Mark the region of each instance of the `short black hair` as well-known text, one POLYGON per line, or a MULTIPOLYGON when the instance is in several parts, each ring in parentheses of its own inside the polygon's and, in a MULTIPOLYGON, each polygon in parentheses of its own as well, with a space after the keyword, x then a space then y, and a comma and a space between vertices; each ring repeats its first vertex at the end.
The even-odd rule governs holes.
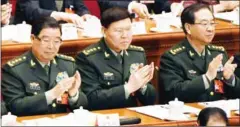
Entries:
POLYGON ((195 18, 194 13, 202 9, 207 9, 211 12, 212 12, 209 6, 205 4, 195 3, 197 4, 193 4, 189 6, 184 9, 181 15, 181 21, 183 30, 186 35, 187 33, 186 29, 184 25, 186 24, 184 23, 194 24, 195 22, 195 20, 196 16, 195 18))
POLYGON ((60 25, 57 20, 52 17, 43 17, 45 18, 41 18, 41 19, 34 22, 32 26, 32 34, 35 34, 33 35, 38 36, 40 33, 42 29, 49 28, 54 28, 59 29, 61 34, 63 33, 61 33, 61 29, 60 25))
POLYGON ((128 11, 127 9, 118 7, 112 7, 114 8, 110 8, 103 12, 101 18, 101 23, 103 27, 108 28, 111 23, 122 20, 127 18, 131 18, 130 19, 132 22, 132 17, 128 11))
POLYGON ((211 117, 219 117, 220 119, 218 120, 223 121, 227 124, 225 125, 228 125, 228 119, 226 114, 221 108, 213 107, 208 107, 203 109, 202 109, 199 114, 198 116, 198 120, 197 120, 199 124, 199 126, 206 126, 208 122, 211 117))

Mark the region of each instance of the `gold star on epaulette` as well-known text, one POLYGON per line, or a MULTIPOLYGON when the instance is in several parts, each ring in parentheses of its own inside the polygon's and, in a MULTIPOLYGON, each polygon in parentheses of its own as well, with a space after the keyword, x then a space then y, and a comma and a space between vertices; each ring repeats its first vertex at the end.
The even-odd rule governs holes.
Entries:
POLYGON ((225 50, 226 49, 222 46, 209 45, 208 48, 214 50, 220 51, 224 52, 225 50))
POLYGON ((15 66, 25 61, 26 60, 26 56, 22 56, 22 57, 17 58, 6 63, 11 67, 15 66))
POLYGON ((139 46, 130 45, 128 49, 133 50, 140 51, 144 51, 144 48, 139 46))
POLYGON ((75 60, 73 57, 64 55, 62 54, 58 54, 57 57, 67 60, 72 61, 74 62, 75 60))
POLYGON ((92 48, 83 50, 83 53, 87 56, 95 53, 99 51, 100 51, 101 47, 94 47, 92 48))
POLYGON ((185 50, 185 47, 183 46, 179 47, 177 47, 173 49, 170 50, 170 53, 173 55, 175 55, 185 50))

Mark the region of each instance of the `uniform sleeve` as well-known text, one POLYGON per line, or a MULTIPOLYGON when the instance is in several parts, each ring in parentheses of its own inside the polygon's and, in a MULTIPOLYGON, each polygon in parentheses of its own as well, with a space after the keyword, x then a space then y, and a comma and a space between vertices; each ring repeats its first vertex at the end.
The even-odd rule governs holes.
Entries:
POLYGON ((237 67, 235 71, 235 75, 239 78, 240 78, 240 54, 236 54, 234 57, 234 63, 237 64, 237 67))
MULTIPOLYGON (((146 88, 147 87, 143 95, 140 89, 137 91, 137 95, 140 102, 144 105, 150 105, 154 104, 154 103, 156 99, 156 91, 153 85, 149 82, 149 83, 146 84, 146 88)), ((148 64, 147 63, 146 60, 146 56, 144 52, 142 57, 144 58, 144 65, 148 64)))
POLYGON ((99 79, 97 72, 94 68, 95 67, 91 64, 83 53, 81 53, 76 57, 76 61, 78 69, 81 75, 82 80, 82 84, 81 87, 83 91, 86 95, 88 99, 88 104, 89 109, 104 109, 110 107, 114 107, 118 106, 119 102, 120 102, 124 103, 126 99, 125 100, 125 96, 124 85, 120 85, 109 89, 105 89, 101 87, 101 83, 100 85, 98 78, 99 79))
POLYGON ((196 101, 199 96, 205 92, 206 92, 202 75, 197 76, 190 80, 185 78, 186 77, 185 75, 182 67, 176 59, 178 58, 172 58, 175 57, 168 53, 165 53, 161 58, 160 64, 159 79, 160 79, 159 84, 159 88, 163 88, 164 87, 165 96, 167 99, 167 101, 173 100, 176 96, 179 100, 186 102, 191 102, 196 101), (163 87, 160 86, 163 85, 163 87))
POLYGON ((44 17, 49 17, 53 11, 54 10, 49 10, 40 8, 39 4, 39 0, 18 0, 17 5, 18 5, 20 9, 19 10, 23 12, 20 12, 24 14, 25 21, 30 22, 31 22, 35 21, 44 17))
POLYGON ((42 93, 37 95, 31 96, 27 96, 25 90, 25 88, 23 82, 19 79, 17 74, 13 70, 13 68, 11 68, 7 65, 5 65, 2 72, 2 91, 3 97, 5 102, 12 114, 14 114, 18 116, 27 115, 41 114, 44 112, 48 112, 48 107, 45 95, 46 94, 42 93))
POLYGON ((240 77, 239 79, 236 75, 235 77, 235 86, 233 87, 229 87, 228 91, 229 89, 228 94, 228 98, 240 98, 240 93, 239 95, 240 87, 240 77))
MULTIPOLYGON (((78 92, 78 97, 74 102, 74 103, 69 102, 70 107, 73 111, 73 109, 77 109, 82 106, 83 108, 87 108, 88 104, 88 101, 86 95, 82 92, 81 87, 80 85, 78 92)), ((75 62, 74 61, 72 68, 70 66, 68 66, 72 73, 71 72, 71 76, 73 76, 77 70, 75 62)), ((81 79, 82 77, 80 73, 81 79)), ((70 97, 69 100, 71 101, 70 97)))
POLYGON ((98 4, 100 8, 102 14, 105 10, 106 10, 113 7, 117 7, 126 8, 127 9, 129 4, 131 1, 132 0, 121 1, 117 1, 113 0, 115 1, 111 0, 98 0, 98 4))
POLYGON ((85 14, 89 14, 89 10, 88 9, 84 4, 82 0, 74 0, 74 2, 76 13, 77 14, 80 16, 84 15, 85 14))

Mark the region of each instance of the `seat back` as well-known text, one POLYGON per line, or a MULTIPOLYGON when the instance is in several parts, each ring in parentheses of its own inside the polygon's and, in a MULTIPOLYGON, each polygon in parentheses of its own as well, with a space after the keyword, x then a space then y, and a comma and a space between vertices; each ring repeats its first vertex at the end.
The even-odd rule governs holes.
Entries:
POLYGON ((84 3, 86 7, 87 7, 91 14, 97 16, 95 17, 101 18, 100 14, 100 10, 97 0, 84 0, 84 3))

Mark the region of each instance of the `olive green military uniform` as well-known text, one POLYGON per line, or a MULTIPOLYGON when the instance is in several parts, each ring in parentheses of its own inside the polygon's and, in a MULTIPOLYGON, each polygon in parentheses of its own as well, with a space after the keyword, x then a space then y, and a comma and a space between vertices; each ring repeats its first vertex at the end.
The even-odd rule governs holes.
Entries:
POLYGON ((1 100, 1 116, 4 115, 5 115, 9 112, 8 111, 6 107, 5 102, 1 100))
POLYGON ((82 106, 86 107, 87 103, 87 99, 83 92, 79 91, 79 97, 76 103, 69 105, 64 105, 56 103, 56 99, 49 105, 47 105, 47 101, 46 99, 45 92, 53 88, 57 83, 56 79, 61 77, 61 74, 66 73, 70 77, 74 75, 76 70, 75 66, 75 62, 73 58, 68 56, 62 55, 57 55, 51 62, 49 70, 50 71, 48 75, 36 58, 34 56, 30 50, 21 56, 12 60, 5 64, 2 70, 2 92, 4 100, 10 111, 14 114, 19 116, 26 115, 44 114, 53 113, 58 113, 67 112, 67 108, 73 109, 82 106))
POLYGON ((125 96, 124 84, 128 81, 130 74, 130 70, 136 65, 141 63, 146 64, 146 58, 144 50, 142 47, 133 46, 131 45, 123 54, 123 60, 122 64, 118 61, 116 56, 113 53, 108 47, 103 38, 99 42, 88 47, 79 54, 77 55, 76 62, 77 65, 82 77, 82 87, 81 85, 83 91, 87 96, 89 103, 89 110, 104 109, 119 108, 133 106, 137 106, 137 98, 145 105, 149 104, 153 104, 155 100, 156 92, 153 86, 149 83, 147 84, 147 88, 144 94, 139 91, 136 92, 134 96, 130 95, 127 99, 125 96))
MULTIPOLYGON (((185 102, 189 102, 210 101, 217 100, 225 98, 235 98, 240 96, 239 92, 240 90, 240 80, 235 75, 235 83, 233 87, 228 83, 224 81, 223 90, 224 88, 224 94, 220 94, 220 92, 215 92, 214 81, 209 82, 209 88, 205 86, 204 82, 203 75, 207 72, 209 64, 213 59, 215 57, 219 54, 223 54, 223 58, 222 63, 225 64, 228 59, 227 53, 225 51, 224 47, 220 46, 209 45, 205 47, 205 53, 204 57, 199 56, 195 50, 191 46, 187 39, 186 39, 175 46, 168 51, 163 54, 161 58, 159 75, 160 77, 159 85, 163 85, 164 91, 165 102, 172 100, 176 97, 180 100, 185 102)), ((222 73, 219 72, 216 78, 222 81, 222 73)))

